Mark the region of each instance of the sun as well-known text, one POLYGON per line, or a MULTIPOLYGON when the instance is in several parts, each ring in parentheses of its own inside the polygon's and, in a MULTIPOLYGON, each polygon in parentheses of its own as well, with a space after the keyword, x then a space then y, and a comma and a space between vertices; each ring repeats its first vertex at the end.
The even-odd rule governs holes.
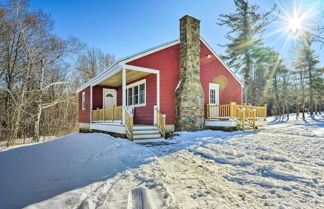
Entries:
POLYGON ((303 28, 303 23, 301 17, 300 17, 296 15, 295 15, 291 17, 288 17, 287 20, 288 30, 291 34, 295 35, 299 32, 301 32, 303 28))

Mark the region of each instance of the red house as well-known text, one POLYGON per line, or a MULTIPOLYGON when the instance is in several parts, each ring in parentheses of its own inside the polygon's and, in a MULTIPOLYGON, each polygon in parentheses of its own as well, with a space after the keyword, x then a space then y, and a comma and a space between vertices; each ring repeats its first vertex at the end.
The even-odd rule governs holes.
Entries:
POLYGON ((232 113, 230 105, 242 105, 242 84, 215 52, 199 34, 199 21, 189 16, 184 16, 180 21, 180 40, 172 41, 119 60, 108 69, 98 75, 80 87, 77 91, 79 95, 79 115, 80 131, 97 130, 124 135, 133 140, 159 138, 169 132, 176 130, 199 130, 212 125, 217 121, 226 126, 234 126, 238 124, 233 120, 229 120, 232 113), (176 93, 180 87, 187 86, 186 90, 189 94, 176 93), (197 86, 203 90, 190 89, 191 82, 194 86, 194 81, 198 81, 197 86), (213 120, 221 117, 226 118, 228 115, 228 120, 213 120), (198 120, 203 121, 203 125, 195 124, 198 120), (220 109, 221 105, 227 104, 224 110, 220 109), (190 120, 190 124, 183 124, 190 120), (195 101, 196 97, 202 99, 195 101))

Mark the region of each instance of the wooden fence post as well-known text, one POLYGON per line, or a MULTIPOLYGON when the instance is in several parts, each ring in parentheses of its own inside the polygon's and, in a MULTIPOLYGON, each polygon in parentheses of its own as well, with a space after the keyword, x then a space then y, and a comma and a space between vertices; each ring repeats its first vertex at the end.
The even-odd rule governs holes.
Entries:
POLYGON ((254 109, 253 112, 253 128, 255 132, 256 126, 256 109, 254 109))
POLYGON ((236 117, 235 111, 236 107, 236 103, 234 102, 230 102, 230 117, 232 118, 236 117))
POLYGON ((244 132, 245 128, 245 119, 246 109, 244 106, 242 109, 242 129, 244 132))
POLYGON ((166 130, 164 129, 166 129, 165 125, 166 126, 165 122, 166 124, 166 116, 164 113, 162 116, 162 123, 161 121, 162 129, 162 135, 165 140, 166 136, 166 130))
POLYGON ((114 104, 112 107, 112 122, 114 119, 115 111, 114 104))
POLYGON ((264 105, 265 109, 264 112, 265 110, 264 115, 264 120, 266 120, 267 114, 267 104, 264 105))

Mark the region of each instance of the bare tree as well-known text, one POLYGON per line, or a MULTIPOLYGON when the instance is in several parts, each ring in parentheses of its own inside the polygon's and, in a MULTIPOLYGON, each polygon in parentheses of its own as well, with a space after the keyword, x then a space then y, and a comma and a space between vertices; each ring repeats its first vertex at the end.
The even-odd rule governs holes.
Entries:
POLYGON ((12 0, 0 7, 0 94, 0 108, 2 112, 7 113, 0 120, 1 138, 8 138, 8 145, 13 144, 14 139, 25 134, 32 135, 35 140, 39 139, 40 122, 42 113, 44 109, 52 107, 63 101, 64 95, 70 94, 63 89, 67 89, 68 77, 62 63, 69 59, 68 57, 81 50, 82 44, 75 38, 71 38, 67 40, 63 40, 52 34, 54 22, 50 19, 48 15, 40 11, 34 12, 30 11, 27 3, 22 0, 12 0), (48 98, 49 90, 55 90, 55 96, 50 101, 48 98), (54 72, 60 72, 60 76, 52 77, 54 72))
POLYGON ((77 65, 75 67, 78 72, 79 78, 78 78, 81 83, 84 83, 96 76, 99 73, 111 66, 115 60, 115 58, 113 55, 104 53, 101 49, 91 48, 87 47, 84 52, 79 55, 75 65, 77 65))

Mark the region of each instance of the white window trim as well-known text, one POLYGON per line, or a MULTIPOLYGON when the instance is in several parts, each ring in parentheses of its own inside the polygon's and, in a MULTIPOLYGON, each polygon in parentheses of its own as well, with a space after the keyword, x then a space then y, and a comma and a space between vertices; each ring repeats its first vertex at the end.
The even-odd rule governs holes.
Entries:
POLYGON ((209 83, 209 90, 208 95, 209 99, 208 97, 209 101, 210 106, 211 105, 219 105, 220 101, 219 100, 220 95, 219 94, 220 93, 219 90, 219 84, 211 83, 209 83), (216 96, 216 91, 215 93, 215 104, 212 104, 210 100, 211 100, 210 94, 210 90, 213 89, 214 86, 218 86, 218 100, 217 99, 216 96), (217 101, 218 101, 218 103, 218 104, 216 102, 217 101))
POLYGON ((84 90, 82 93, 81 103, 82 109, 82 110, 86 110, 86 95, 84 90))
MULTIPOLYGON (((146 85, 146 79, 145 79, 138 81, 134 83, 127 85, 126 88, 127 91, 125 92, 129 92, 128 91, 128 89, 133 87, 136 86, 141 86, 139 85, 144 84, 145 88, 144 87, 145 97, 145 102, 143 104, 131 105, 126 104, 127 107, 142 107, 146 106, 147 97, 146 90, 147 86, 146 85)), ((132 95, 134 100, 134 91, 132 91, 132 95)), ((139 93, 140 96, 140 89, 138 89, 139 93)), ((128 93, 126 95, 126 97, 128 97, 128 93)), ((127 98, 127 102, 128 104, 128 100, 127 98)))

